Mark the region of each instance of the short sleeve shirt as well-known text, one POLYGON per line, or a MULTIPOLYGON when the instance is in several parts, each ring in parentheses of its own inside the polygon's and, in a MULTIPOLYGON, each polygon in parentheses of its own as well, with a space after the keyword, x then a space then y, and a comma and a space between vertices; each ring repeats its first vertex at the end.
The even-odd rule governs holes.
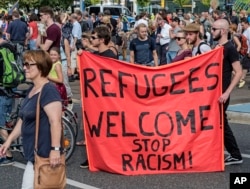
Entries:
POLYGON ((153 39, 149 38, 147 40, 143 41, 142 41, 137 38, 136 38, 131 41, 129 49, 131 50, 129 51, 134 51, 134 57, 135 63, 140 64, 146 65, 150 64, 153 60, 152 52, 156 49, 155 45, 155 41, 153 39))
POLYGON ((36 22, 34 21, 33 21, 29 23, 29 27, 32 28, 33 32, 31 38, 32 39, 37 39, 38 35, 38 27, 36 22))
POLYGON ((223 91, 224 93, 230 84, 231 82, 233 68, 232 65, 234 62, 239 61, 239 54, 234 46, 231 41, 229 41, 224 45, 224 49, 223 68, 223 78, 222 76, 223 84, 223 91))
MULTIPOLYGON (((23 122, 21 128, 21 134, 23 138, 23 142, 24 156, 27 161, 34 162, 34 153, 35 133, 36 111, 36 105, 39 93, 34 95, 30 99, 27 94, 27 96, 24 100, 20 109, 19 117, 21 118, 23 122)), ((38 154, 42 157, 49 157, 51 146, 51 140, 50 125, 48 117, 43 109, 46 105, 52 102, 59 101, 61 102, 61 98, 59 93, 56 88, 52 83, 48 83, 43 86, 40 102, 41 107, 40 110, 40 123, 38 141, 38 154)))
POLYGON ((19 19, 16 19, 12 21, 8 26, 6 33, 10 34, 10 41, 15 42, 24 42, 26 38, 26 34, 28 33, 28 29, 27 24, 19 19))
POLYGON ((51 41, 53 41, 53 42, 48 51, 53 47, 55 47, 60 48, 61 32, 61 30, 57 24, 53 24, 47 28, 46 32, 47 36, 43 38, 44 43, 46 40, 47 39, 51 41))

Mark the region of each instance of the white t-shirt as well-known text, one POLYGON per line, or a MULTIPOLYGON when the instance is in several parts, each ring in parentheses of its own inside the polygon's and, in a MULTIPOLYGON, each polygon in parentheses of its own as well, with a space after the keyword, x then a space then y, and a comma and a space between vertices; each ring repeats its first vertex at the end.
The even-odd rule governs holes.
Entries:
POLYGON ((0 29, 2 26, 3 22, 4 21, 0 20, 0 29))
MULTIPOLYGON (((200 46, 200 50, 201 54, 202 54, 211 50, 211 47, 207 44, 201 44, 200 46)), ((198 49, 199 45, 195 47, 193 47, 192 52, 192 56, 196 56, 198 49)))
POLYGON ((248 41, 248 53, 250 53, 250 25, 245 31, 244 29, 243 35, 246 36, 246 37, 248 41))

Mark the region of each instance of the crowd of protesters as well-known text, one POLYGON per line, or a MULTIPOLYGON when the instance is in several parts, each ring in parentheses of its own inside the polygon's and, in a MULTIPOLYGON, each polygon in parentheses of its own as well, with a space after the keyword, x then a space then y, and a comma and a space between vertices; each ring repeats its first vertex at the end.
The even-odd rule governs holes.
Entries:
MULTIPOLYGON (((225 114, 229 99, 229 94, 235 86, 242 88, 246 83, 245 79, 250 67, 250 17, 245 10, 239 12, 233 11, 231 15, 226 12, 216 10, 203 12, 199 14, 188 13, 181 15, 162 9, 157 13, 152 15, 145 13, 141 13, 137 16, 134 26, 129 23, 126 16, 122 15, 116 20, 112 18, 109 10, 95 14, 90 15, 85 11, 77 10, 70 14, 66 12, 55 13, 51 7, 40 7, 39 14, 31 13, 26 15, 14 10, 12 15, 5 15, 3 12, 0 16, 0 27, 3 34, 2 38, 19 45, 22 52, 26 49, 34 50, 39 49, 46 51, 60 52, 60 59, 61 66, 57 66, 60 73, 60 83, 65 84, 68 102, 71 102, 73 94, 70 88, 69 82, 73 82, 79 78, 77 56, 85 50, 92 52, 98 56, 105 56, 125 61, 143 66, 148 66, 152 67, 161 66, 183 60, 205 53, 218 46, 225 46, 224 55, 227 55, 230 50, 236 56, 223 60, 223 65, 225 70, 223 70, 223 93, 219 101, 226 104, 224 111, 225 114), (241 53, 242 46, 241 39, 241 35, 246 36, 248 48, 246 54, 241 53)), ((235 139, 225 117, 225 145, 230 154, 225 161, 226 164, 235 164, 242 163, 242 159, 235 139)), ((85 168, 89 166, 87 160, 81 167, 85 168)), ((79 141, 78 145, 84 145, 84 141, 79 141)))

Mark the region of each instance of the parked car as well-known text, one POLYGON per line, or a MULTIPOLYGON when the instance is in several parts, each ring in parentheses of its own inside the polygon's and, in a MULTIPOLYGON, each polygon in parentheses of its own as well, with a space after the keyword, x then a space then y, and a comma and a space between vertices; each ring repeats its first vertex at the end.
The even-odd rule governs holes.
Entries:
POLYGON ((128 8, 124 6, 120 5, 93 5, 88 7, 87 6, 86 11, 90 14, 95 13, 97 16, 99 12, 103 12, 108 9, 109 10, 111 14, 114 19, 119 19, 117 18, 121 15, 125 15, 127 17, 129 24, 130 28, 134 27, 135 19, 132 15, 132 14, 128 8))

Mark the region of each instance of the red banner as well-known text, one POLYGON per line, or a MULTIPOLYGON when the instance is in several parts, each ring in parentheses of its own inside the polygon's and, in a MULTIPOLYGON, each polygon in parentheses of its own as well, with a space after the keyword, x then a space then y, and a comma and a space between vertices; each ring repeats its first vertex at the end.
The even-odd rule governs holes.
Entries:
POLYGON ((202 55, 186 60, 159 67, 145 67, 95 55, 85 52, 80 56, 80 67, 81 89, 84 123, 84 127, 90 171, 96 171, 101 170, 126 175, 150 174, 192 172, 224 171, 224 154, 223 135, 218 100, 221 93, 221 80, 223 48, 219 48, 202 55))

